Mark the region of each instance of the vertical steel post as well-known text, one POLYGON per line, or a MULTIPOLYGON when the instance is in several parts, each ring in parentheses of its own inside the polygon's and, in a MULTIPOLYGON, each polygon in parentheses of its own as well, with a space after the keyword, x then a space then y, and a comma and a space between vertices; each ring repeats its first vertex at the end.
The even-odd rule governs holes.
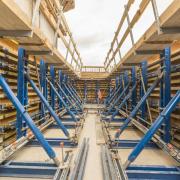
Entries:
MULTIPOLYGON (((136 70, 135 66, 133 66, 131 72, 132 84, 132 88, 135 84, 136 86, 136 70)), ((132 108, 131 106, 132 110, 136 105, 136 98, 137 94, 136 93, 136 89, 134 89, 134 91, 132 93, 132 108)))
MULTIPOLYGON (((27 81, 24 75, 24 71, 27 65, 27 63, 25 51, 23 48, 19 48, 18 51, 18 71, 17 88, 17 97, 21 104, 24 106, 28 104, 28 96, 27 81)), ((21 114, 18 110, 16 118, 16 123, 17 139, 18 139, 24 135, 26 135, 26 131, 22 132, 22 128, 26 126, 26 123, 24 122, 22 114, 21 114)))
MULTIPOLYGON (((161 100, 160 105, 162 110, 164 109, 170 100, 171 98, 171 65, 171 55, 170 48, 165 48, 163 55, 164 60, 161 64, 163 72, 163 77, 160 86, 160 94, 161 98, 159 99, 161 100)), ((163 128, 164 132, 162 139, 167 143, 169 142, 171 138, 170 131, 170 116, 169 116, 165 119, 163 128)))
MULTIPOLYGON (((55 110, 55 106, 56 102, 55 100, 56 96, 55 98, 55 93, 52 88, 53 87, 50 87, 51 101, 51 105, 53 110, 55 110)), ((54 66, 51 65, 50 67, 50 71, 51 81, 52 85, 55 86, 55 71, 54 66)))
MULTIPOLYGON (((147 61, 143 61, 141 64, 141 68, 142 78, 144 82, 144 85, 146 91, 147 89, 147 61)), ((147 109, 146 102, 144 102, 141 107, 140 109, 141 111, 141 117, 144 119, 146 119, 147 109)), ((141 82, 140 93, 141 98, 143 97, 145 93, 143 88, 143 84, 142 84, 143 82, 141 82)))
MULTIPOLYGON (((40 81, 41 89, 43 94, 47 101, 47 89, 46 74, 46 66, 44 62, 44 60, 40 60, 40 81)), ((41 103, 41 115, 44 116, 45 114, 45 108, 42 102, 41 103)))
MULTIPOLYGON (((63 77, 62 72, 60 69, 58 72, 58 83, 62 89, 62 82, 63 78, 62 75, 63 77)), ((59 99, 59 107, 62 108, 63 107, 61 102, 59 99)), ((58 90, 59 94, 63 96, 61 91, 59 87, 58 90)))

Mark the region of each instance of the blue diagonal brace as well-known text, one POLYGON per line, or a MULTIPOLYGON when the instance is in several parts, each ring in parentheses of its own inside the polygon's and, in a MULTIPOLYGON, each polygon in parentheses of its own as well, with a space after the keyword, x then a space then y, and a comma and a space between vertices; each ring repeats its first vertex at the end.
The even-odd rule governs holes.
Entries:
MULTIPOLYGON (((121 108, 126 104, 128 100, 132 95, 134 90, 135 90, 136 86, 136 83, 133 87, 125 97, 116 110, 112 115, 111 118, 111 120, 114 120, 114 118, 118 113, 121 108)), ((125 94, 126 91, 126 88, 123 90, 125 94)))
POLYGON ((125 168, 127 168, 137 157, 144 148, 146 144, 150 141, 153 136, 160 127, 165 120, 167 116, 168 118, 169 116, 174 109, 179 102, 180 104, 180 89, 176 94, 170 101, 165 108, 160 114, 150 128, 142 139, 136 146, 129 156, 128 159, 125 164, 125 168))
POLYGON ((54 119, 58 125, 62 130, 67 137, 69 137, 69 133, 66 128, 61 121, 50 105, 43 95, 37 87, 33 81, 33 79, 32 81, 30 77, 26 72, 25 75, 30 84, 38 96, 44 104, 54 119))
POLYGON ((128 84, 121 93, 115 101, 110 107, 107 113, 108 115, 110 113, 115 106, 120 100, 123 96, 129 87, 130 84, 128 84))
POLYGON ((17 110, 22 116, 33 133, 34 135, 37 139, 46 152, 50 158, 54 160, 57 165, 59 165, 59 161, 57 159, 56 155, 54 151, 45 139, 42 134, 36 126, 31 118, 24 108, 23 106, 14 94, 6 82, 2 75, 0 75, 0 86, 2 87, 8 98, 13 104, 17 110))
POLYGON ((77 114, 78 114, 78 112, 76 108, 77 108, 74 104, 69 98, 66 94, 63 89, 59 84, 59 83, 56 82, 57 85, 60 91, 67 101, 74 109, 77 114))
POLYGON ((156 87, 160 82, 162 77, 162 74, 161 74, 150 87, 147 91, 146 93, 138 103, 128 117, 124 123, 120 128, 120 131, 116 132, 115 137, 116 139, 119 138, 119 137, 123 131, 127 128, 128 125, 131 120, 131 118, 133 118, 136 114, 142 105, 150 95, 151 93, 156 87))
POLYGON ((55 88, 51 82, 47 79, 48 83, 49 82, 51 89, 52 90, 53 90, 56 95, 62 103, 65 108, 70 115, 74 121, 78 121, 77 120, 74 114, 70 109, 66 103, 55 88))

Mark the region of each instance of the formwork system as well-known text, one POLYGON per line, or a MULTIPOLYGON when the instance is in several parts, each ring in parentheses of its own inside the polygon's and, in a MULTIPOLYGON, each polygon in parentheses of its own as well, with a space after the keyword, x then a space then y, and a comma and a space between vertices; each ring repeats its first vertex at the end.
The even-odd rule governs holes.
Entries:
POLYGON ((33 178, 38 179, 52 179, 56 180, 63 179, 105 179, 109 180, 120 179, 180 179, 179 165, 180 161, 180 51, 180 0, 173 0, 162 14, 159 14, 156 0, 141 0, 138 9, 131 18, 130 12, 135 0, 129 0, 125 8, 103 66, 84 66, 77 47, 65 18, 64 13, 74 8, 75 4, 74 0, 23 0, 0 0, 0 128, 0 179, 33 178), (154 15, 154 22, 146 31, 139 40, 135 40, 133 29, 146 11, 149 6, 154 15), (122 47, 129 36, 132 47, 122 55, 122 47), (127 21, 127 26, 122 35, 123 24, 127 21))

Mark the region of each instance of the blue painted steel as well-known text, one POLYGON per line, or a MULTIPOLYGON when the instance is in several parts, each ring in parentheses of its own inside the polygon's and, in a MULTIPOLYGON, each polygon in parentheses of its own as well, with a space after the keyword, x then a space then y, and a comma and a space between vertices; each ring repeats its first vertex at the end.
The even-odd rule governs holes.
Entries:
MULTIPOLYGON (((132 87, 136 85, 136 70, 134 66, 133 65, 131 72, 132 83, 132 87)), ((137 94, 136 93, 136 89, 134 89, 134 91, 132 93, 132 110, 136 105, 136 98, 137 94)))
POLYGON ((71 92, 65 83, 63 83, 64 88, 69 95, 74 101, 81 111, 83 111, 83 110, 80 103, 76 100, 71 92))
MULTIPOLYGON (((63 81, 63 77, 62 78, 63 74, 62 74, 62 71, 60 70, 58 71, 58 84, 60 88, 58 88, 58 91, 60 95, 64 96, 62 94, 61 89, 64 89, 62 88, 62 81, 63 81), (61 88, 61 89, 60 89, 61 88)), ((61 101, 59 100, 59 106, 61 108, 63 107, 61 101)))
POLYGON ((77 97, 78 98, 80 103, 82 103, 82 101, 79 95, 73 85, 70 83, 69 85, 74 93, 77 97))
MULTIPOLYGON (((56 94, 52 88, 51 86, 50 90, 51 98, 51 105, 53 110, 55 110, 55 106, 56 102, 55 97, 56 99, 55 94, 56 94)), ((55 86, 55 71, 54 66, 51 65, 50 67, 50 71, 51 79, 52 86, 55 86)))
POLYGON ((116 89, 117 89, 119 85, 119 78, 120 77, 116 76, 115 83, 116 87, 115 85, 116 89))
POLYGON ((74 121, 78 121, 77 120, 74 114, 70 109, 69 107, 64 100, 60 95, 52 83, 48 80, 46 81, 49 81, 50 86, 52 91, 54 91, 54 93, 59 99, 62 103, 65 108, 70 115, 74 121))
MULTIPOLYGON (((47 101, 47 95, 48 97, 47 93, 47 89, 46 74, 46 66, 43 60, 40 60, 40 82, 41 90, 43 94, 47 101)), ((45 113, 45 110, 44 105, 45 104, 41 103, 41 117, 44 117, 45 113)))
POLYGON ((159 83, 161 79, 161 77, 160 75, 150 87, 147 91, 146 93, 142 98, 137 104, 126 120, 122 126, 121 125, 120 131, 116 132, 115 137, 115 138, 119 138, 120 134, 124 131, 124 128, 125 130, 131 120, 131 118, 135 118, 134 117, 142 105, 150 95, 151 93, 156 87, 159 83))
POLYGON ((179 102, 180 102, 180 89, 176 94, 170 101, 164 109, 160 114, 152 125, 147 132, 140 142, 134 149, 129 156, 128 159, 129 162, 128 165, 135 160, 140 153, 143 149, 146 144, 150 141, 153 136, 160 127, 162 124, 166 119, 166 117, 169 117, 171 113, 179 102))
MULTIPOLYGON (((128 84, 117 98, 116 100, 115 98, 115 101, 110 107, 107 113, 108 115, 110 113, 115 106, 120 100, 123 96, 129 87, 129 84, 128 84)), ((117 113, 119 112, 114 111, 117 113)), ((118 109, 119 109, 119 108, 118 107, 118 109)))
MULTIPOLYGON (((112 143, 111 148, 116 149, 131 148, 135 147, 140 141, 141 140, 115 140, 113 144, 112 143)), ((152 142, 150 142, 146 144, 145 147, 146 148, 158 148, 156 144, 152 142)))
POLYGON ((62 123, 60 119, 56 114, 52 108, 49 104, 48 102, 40 91, 37 87, 33 81, 33 79, 32 81, 30 77, 27 73, 25 74, 27 79, 34 90, 37 94, 48 110, 56 122, 62 130, 67 137, 69 137, 69 133, 65 127, 62 123))
MULTIPOLYGON (((141 64, 141 68, 143 83, 144 81, 145 90, 147 90, 147 61, 143 61, 141 64)), ((140 108, 141 112, 141 117, 144 119, 146 119, 146 115, 147 111, 146 101, 145 101, 140 108)), ((143 97, 145 93, 144 91, 142 81, 141 84, 140 95, 141 99, 143 97)))
POLYGON ((112 96, 110 97, 106 104, 106 105, 110 105, 108 104, 112 103, 113 100, 115 100, 115 96, 116 98, 122 89, 122 84, 120 84, 118 88, 117 86, 116 89, 112 96))
POLYGON ((78 113, 78 112, 75 105, 74 104, 65 93, 63 89, 59 84, 60 83, 56 83, 58 87, 59 91, 59 95, 62 97, 62 96, 63 95, 69 104, 70 105, 73 107, 74 107, 74 109, 77 115, 78 113), (63 94, 61 96, 60 93, 63 94))
MULTIPOLYGON (((163 78, 163 92, 164 90, 163 95, 163 107, 167 107, 166 106, 169 102, 171 98, 171 59, 170 61, 171 55, 170 48, 165 48, 164 53, 164 68, 163 73, 164 71, 163 78)), ((164 122, 164 133, 163 140, 167 143, 169 143, 171 139, 171 133, 170 135, 171 126, 170 115, 168 118, 167 116, 164 122)))
POLYGON ((180 172, 178 168, 176 167, 158 166, 142 166, 132 165, 134 166, 129 166, 127 170, 126 169, 127 176, 128 174, 128 179, 138 179, 145 180, 149 179, 156 180, 154 179, 165 180, 176 180, 180 179, 180 172))
MULTIPOLYGON (((76 142, 74 142, 70 140, 62 138, 46 138, 46 141, 52 146, 56 146, 56 147, 58 146, 59 147, 61 142, 65 143, 64 144, 65 149, 66 147, 70 148, 74 148, 77 147, 78 143, 76 142)), ((29 142, 28 145, 29 146, 35 146, 35 147, 39 146, 39 142, 37 140, 33 140, 29 142)))
POLYGON ((82 103, 78 96, 75 94, 72 88, 69 83, 66 83, 66 87, 68 88, 70 96, 74 98, 76 101, 77 102, 80 104, 82 103))
POLYGON ((41 87, 43 94, 47 101, 48 96, 47 87, 46 76, 46 72, 47 68, 45 62, 44 64, 44 60, 41 60, 40 63, 40 81, 41 87))
MULTIPOLYGON (((115 112, 112 114, 111 119, 112 120, 114 120, 115 116, 118 114, 119 110, 120 109, 121 109, 132 95, 132 93, 136 87, 136 83, 129 92, 124 98, 123 100, 119 105, 115 112)), ((122 93, 125 94, 125 92, 128 90, 125 88, 122 93)))
MULTIPOLYGON (((28 96, 27 81, 24 75, 24 70, 26 65, 27 67, 27 61, 25 60, 26 56, 25 51, 23 48, 19 48, 18 51, 18 69, 17 92, 17 97, 18 99, 21 103, 24 106, 28 104, 28 96)), ((26 131, 22 131, 22 128, 25 127, 26 127, 26 123, 24 122, 23 117, 20 112, 17 112, 16 121, 16 127, 17 135, 17 139, 21 138, 21 137, 26 135, 26 131)))
POLYGON ((22 116, 33 133, 34 135, 37 139, 48 155, 51 159, 54 159, 56 157, 55 153, 51 147, 48 143, 44 138, 40 131, 39 130, 35 125, 33 121, 29 115, 26 111, 23 106, 17 98, 9 87, 4 78, 0 75, 0 85, 4 91, 8 98, 13 104, 17 110, 22 116))

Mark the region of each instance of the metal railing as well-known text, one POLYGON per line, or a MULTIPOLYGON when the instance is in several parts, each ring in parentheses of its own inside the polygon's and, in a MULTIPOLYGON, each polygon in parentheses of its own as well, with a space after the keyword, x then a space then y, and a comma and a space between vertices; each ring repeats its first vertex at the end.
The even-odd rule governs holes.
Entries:
POLYGON ((129 0, 127 4, 127 5, 124 6, 124 11, 121 19, 117 29, 115 33, 115 35, 111 44, 111 46, 107 54, 104 64, 105 69, 109 72, 110 72, 116 67, 118 62, 122 59, 121 49, 128 37, 129 35, 132 45, 132 47, 134 50, 135 53, 135 42, 133 34, 133 28, 138 21, 140 19, 144 12, 147 8, 150 3, 152 4, 151 8, 152 8, 154 14, 155 20, 157 26, 157 30, 159 34, 161 33, 161 29, 160 24, 156 0, 141 0, 139 7, 132 18, 129 15, 129 11, 131 10, 132 6, 135 1, 133 0, 129 0), (123 30, 123 27, 126 21, 127 21, 127 27, 124 32, 123 30), (118 61, 116 60, 117 58, 118 60, 118 61))

